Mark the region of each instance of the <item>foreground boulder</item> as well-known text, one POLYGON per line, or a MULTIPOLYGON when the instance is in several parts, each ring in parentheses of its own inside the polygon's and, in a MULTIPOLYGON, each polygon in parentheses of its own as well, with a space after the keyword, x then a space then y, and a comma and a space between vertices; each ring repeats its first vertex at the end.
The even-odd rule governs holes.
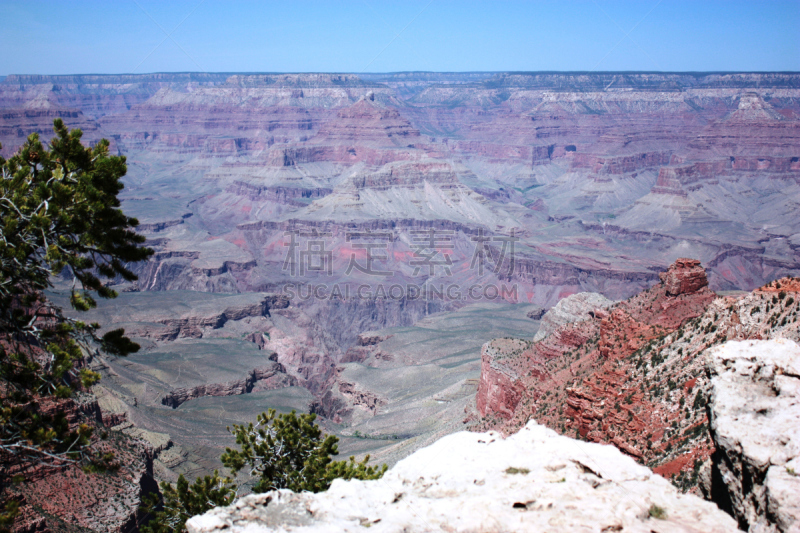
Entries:
POLYGON ((741 527, 752 532, 800 532, 800 347, 791 339, 731 342, 710 350, 707 363, 711 379, 710 417, 712 437, 717 448, 717 455, 714 459, 714 497, 721 499, 720 503, 731 508, 741 527))
POLYGON ((678 491, 671 484, 611 446, 582 442, 562 436, 531 421, 520 432, 504 439, 497 432, 479 433, 460 432, 446 437, 402 460, 379 481, 335 481, 327 493, 295 493, 285 490, 244 497, 228 507, 215 509, 186 522, 189 533, 295 531, 314 532, 363 531, 364 526, 375 532, 426 531, 468 531, 472 532, 521 531, 565 531, 720 532, 737 530, 735 520, 711 503, 678 491))

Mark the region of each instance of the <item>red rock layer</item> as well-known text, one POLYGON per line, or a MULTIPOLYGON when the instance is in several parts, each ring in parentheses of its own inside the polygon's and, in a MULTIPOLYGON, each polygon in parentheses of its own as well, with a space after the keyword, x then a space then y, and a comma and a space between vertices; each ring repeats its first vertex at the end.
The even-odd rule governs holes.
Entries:
POLYGON ((370 92, 365 98, 361 99, 351 106, 341 109, 337 114, 336 118, 320 127, 317 141, 325 143, 344 143, 355 144, 372 143, 387 146, 398 144, 402 146, 420 140, 420 134, 396 109, 377 105, 374 101, 374 95, 370 92))
POLYGON ((696 261, 681 259, 662 275, 662 283, 605 311, 596 311, 593 319, 566 326, 525 350, 508 350, 514 339, 492 340, 492 354, 521 377, 508 388, 516 394, 522 385, 522 396, 508 403, 500 390, 476 399, 483 418, 476 428, 496 428, 510 433, 532 418, 566 434, 573 434, 590 441, 609 443, 650 466, 685 489, 697 490, 701 467, 713 451, 707 428, 705 403, 709 393, 702 354, 708 347, 730 340, 755 339, 779 337, 800 339, 800 278, 784 278, 740 298, 731 297, 717 298, 707 289, 701 266, 696 261))
POLYGON ((698 260, 680 258, 672 265, 667 272, 661 274, 660 278, 665 287, 667 296, 678 296, 682 294, 692 294, 707 286, 708 282, 705 271, 698 260))
POLYGON ((488 413, 492 413, 504 419, 510 419, 513 415, 519 401, 522 397, 524 392, 522 384, 514 370, 504 365, 501 357, 497 357, 502 352, 512 357, 530 344, 520 340, 499 339, 494 342, 485 344, 481 352, 481 375, 477 400, 478 409, 484 416, 488 413))

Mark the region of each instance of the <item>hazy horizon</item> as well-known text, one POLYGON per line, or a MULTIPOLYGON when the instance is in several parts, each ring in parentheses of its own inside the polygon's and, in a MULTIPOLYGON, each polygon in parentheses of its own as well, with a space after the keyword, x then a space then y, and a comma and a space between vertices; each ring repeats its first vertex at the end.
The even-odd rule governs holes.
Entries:
POLYGON ((60 76, 64 77, 75 76, 132 76, 197 74, 218 75, 293 75, 314 74, 375 76, 380 75, 419 74, 563 74, 586 75, 590 74, 603 75, 650 74, 681 75, 746 74, 800 74, 799 70, 752 70, 684 71, 608 70, 582 71, 560 70, 530 70, 526 71, 504 70, 443 71, 408 70, 404 71, 383 71, 361 72, 339 71, 190 71, 166 71, 105 73, 97 72, 73 72, 60 74, 46 73, 21 73, 13 72, 6 74, 0 75, 0 80, 12 76, 32 76, 51 77, 60 76))

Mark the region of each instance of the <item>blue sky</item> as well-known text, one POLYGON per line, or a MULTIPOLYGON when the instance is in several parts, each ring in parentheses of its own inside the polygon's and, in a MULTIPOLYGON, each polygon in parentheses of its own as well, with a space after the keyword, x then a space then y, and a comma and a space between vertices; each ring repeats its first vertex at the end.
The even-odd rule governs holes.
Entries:
POLYGON ((333 72, 559 70, 763 71, 784 70, 800 71, 800 0, 743 1, 735 0, 626 0, 522 1, 382 0, 270 1, 207 0, 165 1, 136 0, 76 1, 0 1, 0 75, 15 73, 63 74, 192 71, 223 72, 333 72))

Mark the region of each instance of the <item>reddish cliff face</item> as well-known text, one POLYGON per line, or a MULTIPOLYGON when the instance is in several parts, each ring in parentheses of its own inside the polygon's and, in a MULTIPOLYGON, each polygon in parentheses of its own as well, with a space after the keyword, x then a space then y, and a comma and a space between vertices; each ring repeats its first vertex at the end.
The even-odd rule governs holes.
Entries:
POLYGON ((506 420, 512 417, 517 406, 524 393, 523 386, 516 372, 503 364, 503 359, 499 354, 505 354, 512 357, 530 345, 526 342, 521 340, 498 339, 483 346, 481 352, 481 376, 476 401, 479 410, 484 417, 489 413, 506 420))
MULTIPOLYGON (((598 310, 590 320, 564 326, 543 340, 521 350, 512 340, 492 341, 493 355, 520 377, 505 383, 510 393, 481 388, 476 399, 482 418, 477 428, 495 428, 511 433, 532 418, 568 435, 575 435, 589 441, 611 443, 687 489, 697 487, 701 466, 714 451, 708 437, 705 404, 708 397, 708 384, 704 369, 704 350, 731 339, 800 338, 798 292, 800 279, 785 278, 742 297, 717 298, 707 287, 702 267, 696 261, 680 259, 662 277, 662 283, 606 310, 598 310)), ((485 381, 501 383, 489 364, 485 381)))
POLYGON ((599 321, 599 333, 598 350, 601 356, 608 360, 620 359, 628 356, 652 340, 675 330, 683 323, 700 315, 716 295, 706 288, 708 284, 704 270, 698 261, 689 259, 678 259, 666 272, 661 274, 662 283, 645 292, 615 306, 607 311, 597 311, 594 318, 599 321))

